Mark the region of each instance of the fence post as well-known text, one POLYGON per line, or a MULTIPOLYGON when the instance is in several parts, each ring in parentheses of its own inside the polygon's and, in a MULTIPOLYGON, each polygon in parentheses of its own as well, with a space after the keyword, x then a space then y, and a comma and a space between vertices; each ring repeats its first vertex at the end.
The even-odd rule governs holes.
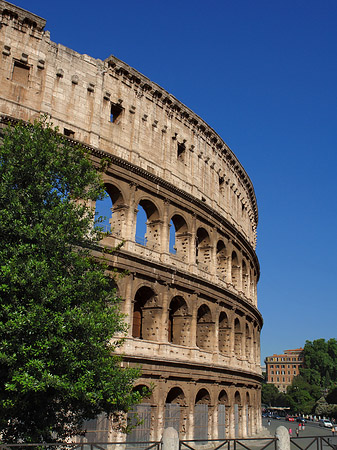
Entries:
POLYGON ((179 440, 178 433, 173 427, 169 427, 165 429, 164 430, 162 438, 162 450, 179 450, 179 440))
POLYGON ((276 445, 276 450, 290 450, 290 437, 289 432, 287 428, 283 426, 280 426, 276 429, 275 436, 277 438, 276 445))

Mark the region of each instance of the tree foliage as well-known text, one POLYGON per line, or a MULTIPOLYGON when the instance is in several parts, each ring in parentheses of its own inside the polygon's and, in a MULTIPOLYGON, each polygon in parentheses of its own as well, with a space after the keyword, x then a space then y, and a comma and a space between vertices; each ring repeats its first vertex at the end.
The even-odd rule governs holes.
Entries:
POLYGON ((261 402, 270 406, 287 406, 287 400, 285 394, 281 393, 274 384, 268 383, 262 383, 261 402))
POLYGON ((301 375, 311 384, 314 384, 322 388, 327 389, 333 384, 337 382, 337 340, 332 338, 327 341, 323 339, 314 340, 313 342, 307 340, 303 350, 304 366, 300 371, 301 375))
POLYGON ((141 394, 132 390, 134 380, 140 374, 137 369, 121 369, 120 360, 112 352, 122 342, 114 337, 127 331, 118 306, 113 280, 106 275, 105 266, 97 262, 90 254, 89 248, 96 244, 99 237, 98 230, 93 227, 93 213, 88 207, 88 202, 103 198, 104 189, 98 173, 81 147, 69 145, 44 119, 28 126, 19 124, 4 130, 0 147, 0 334, 0 432, 3 442, 33 442, 59 440, 77 434, 81 429, 83 420, 91 419, 101 413, 112 414, 116 411, 125 411, 133 404, 139 402, 141 394))
POLYGON ((287 396, 289 405, 294 413, 308 414, 312 413, 316 402, 321 395, 321 390, 317 385, 312 385, 305 380, 302 376, 298 376, 293 379, 292 385, 288 387, 287 392, 287 396))

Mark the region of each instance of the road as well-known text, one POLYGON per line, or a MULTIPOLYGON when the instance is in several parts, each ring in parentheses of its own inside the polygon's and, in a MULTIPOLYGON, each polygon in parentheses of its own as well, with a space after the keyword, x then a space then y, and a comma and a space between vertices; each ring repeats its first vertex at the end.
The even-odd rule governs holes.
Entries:
MULTIPOLYGON (((326 437, 328 442, 333 445, 337 447, 337 435, 333 436, 330 428, 320 427, 318 423, 312 422, 306 422, 304 430, 299 431, 299 437, 300 438, 296 439, 297 443, 301 448, 305 448, 309 443, 311 439, 304 439, 307 437, 311 437, 322 436, 326 437)), ((268 420, 264 418, 262 420, 262 424, 270 433, 273 437, 275 434, 276 428, 281 425, 286 427, 289 431, 290 427, 292 431, 292 438, 296 437, 296 428, 299 429, 297 422, 290 422, 282 419, 280 420, 270 419, 270 424, 268 427, 268 420)), ((310 448, 316 448, 316 444, 315 446, 310 448)), ((329 447, 327 444, 326 446, 328 449, 329 447)), ((294 448, 294 445, 291 446, 294 448)))

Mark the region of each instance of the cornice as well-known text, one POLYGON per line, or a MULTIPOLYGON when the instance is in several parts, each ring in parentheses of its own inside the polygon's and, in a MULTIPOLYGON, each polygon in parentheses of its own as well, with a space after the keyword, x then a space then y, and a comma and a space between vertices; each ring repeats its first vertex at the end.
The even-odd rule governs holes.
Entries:
POLYGON ((14 21, 15 27, 21 29, 19 30, 25 33, 28 29, 42 33, 46 24, 46 20, 26 10, 4 0, 0 0, 0 14, 2 17, 1 24, 8 25, 6 18, 14 21))
POLYGON ((263 376, 255 372, 248 371, 241 368, 236 369, 226 366, 221 365, 217 365, 213 363, 203 363, 200 361, 196 362, 176 360, 170 360, 165 358, 164 362, 162 359, 154 357, 132 355, 123 354, 123 362, 134 362, 151 365, 155 364, 158 366, 164 365, 165 367, 180 368, 185 368, 194 372, 195 371, 202 370, 210 372, 210 371, 224 375, 235 376, 241 383, 243 378, 246 380, 248 378, 255 381, 260 382, 263 376))

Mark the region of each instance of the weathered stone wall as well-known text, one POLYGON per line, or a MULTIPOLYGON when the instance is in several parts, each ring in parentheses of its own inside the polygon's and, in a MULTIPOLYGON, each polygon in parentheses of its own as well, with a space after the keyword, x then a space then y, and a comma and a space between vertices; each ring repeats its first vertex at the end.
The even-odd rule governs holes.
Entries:
POLYGON ((111 234, 101 242, 110 248, 123 241, 123 246, 117 254, 107 256, 111 269, 128 270, 129 275, 117 282, 130 329, 123 348, 126 365, 142 364, 143 376, 139 384, 155 383, 155 390, 149 402, 150 418, 149 439, 159 439, 164 427, 172 425, 168 418, 173 405, 179 405, 179 418, 175 425, 182 438, 192 438, 204 433, 209 437, 225 436, 230 437, 251 435, 260 429, 260 346, 259 341, 262 319, 257 307, 256 287, 259 276, 259 265, 255 252, 257 219, 257 207, 252 183, 234 154, 216 133, 200 118, 170 94, 138 72, 112 56, 103 61, 79 53, 51 41, 42 18, 0 0, 1 27, 0 32, 0 112, 3 123, 9 118, 27 121, 46 113, 62 133, 88 147, 96 164, 104 157, 110 161, 104 177, 107 191, 112 201, 111 234), (147 215, 145 240, 139 244, 136 235, 137 213, 141 205, 147 215), (175 250, 170 249, 170 226, 175 228, 175 250))

